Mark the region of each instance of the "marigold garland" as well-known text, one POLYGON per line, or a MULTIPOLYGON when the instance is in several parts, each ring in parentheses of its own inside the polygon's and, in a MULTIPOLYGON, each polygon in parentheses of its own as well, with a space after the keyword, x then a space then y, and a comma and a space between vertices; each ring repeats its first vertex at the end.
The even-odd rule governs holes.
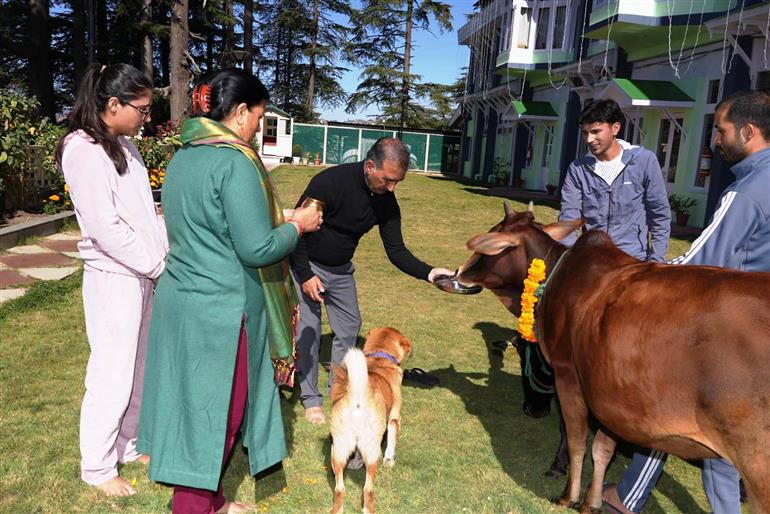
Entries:
POLYGON ((546 263, 541 259, 533 259, 528 271, 528 275, 524 282, 524 286, 521 298, 521 315, 519 318, 517 330, 525 340, 536 344, 537 340, 534 331, 535 318, 534 313, 534 307, 538 300, 534 293, 546 276, 546 263))

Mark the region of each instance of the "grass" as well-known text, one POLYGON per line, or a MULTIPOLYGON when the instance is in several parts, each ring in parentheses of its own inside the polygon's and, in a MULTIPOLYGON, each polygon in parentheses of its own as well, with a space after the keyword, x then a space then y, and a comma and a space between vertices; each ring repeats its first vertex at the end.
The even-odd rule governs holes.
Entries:
MULTIPOLYGON (((548 499, 561 492, 565 480, 543 478, 559 439, 557 417, 535 420, 522 415, 519 360, 511 351, 502 358, 491 353, 490 342, 513 336, 513 319, 489 292, 469 297, 449 295, 399 272, 386 259, 376 229, 363 238, 355 258, 364 332, 373 326, 390 325, 402 330, 412 341, 416 350, 407 367, 420 366, 441 378, 441 386, 428 390, 406 383, 403 428, 394 469, 381 468, 376 487, 379 511, 388 513, 569 513, 552 505, 548 499)), ((143 465, 129 464, 120 471, 139 491, 135 498, 105 499, 79 481, 78 418, 88 352, 78 274, 56 283, 37 283, 26 296, 0 307, 0 474, 0 512, 87 513, 127 512, 140 514, 168 511, 171 489, 148 481, 143 465)), ((405 239, 413 253, 432 265, 455 268, 469 256, 463 242, 499 221, 502 215, 502 200, 484 194, 486 189, 436 177, 412 174, 398 189, 405 239)), ((284 415, 290 454, 281 467, 254 480, 247 475, 246 456, 238 449, 225 477, 225 491, 232 498, 256 504, 261 512, 294 513, 327 512, 331 505, 333 477, 330 469, 328 428, 305 424, 297 397, 286 397, 284 415)), ((708 511, 697 468, 672 457, 646 513, 696 513, 708 511)), ((286 206, 292 205, 315 170, 302 167, 284 167, 273 173, 286 206)), ((364 474, 361 470, 346 473, 349 511, 360 510, 364 474)), ((555 220, 556 212, 549 206, 536 206, 538 220, 555 220)), ((615 480, 629 459, 619 454, 608 476, 615 480)), ((690 243, 673 240, 670 256, 681 254, 690 243)), ((329 328, 324 326, 324 350, 328 356, 329 328)), ((523 209, 525 204, 513 202, 514 208, 523 209)))

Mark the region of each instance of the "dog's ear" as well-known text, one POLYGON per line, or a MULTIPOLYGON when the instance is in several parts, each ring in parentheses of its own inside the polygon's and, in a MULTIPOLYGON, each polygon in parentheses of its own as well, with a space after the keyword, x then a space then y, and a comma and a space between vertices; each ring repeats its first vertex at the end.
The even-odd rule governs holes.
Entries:
POLYGON ((399 342, 404 354, 404 358, 411 356, 412 352, 412 345, 408 338, 402 334, 399 333, 399 342))

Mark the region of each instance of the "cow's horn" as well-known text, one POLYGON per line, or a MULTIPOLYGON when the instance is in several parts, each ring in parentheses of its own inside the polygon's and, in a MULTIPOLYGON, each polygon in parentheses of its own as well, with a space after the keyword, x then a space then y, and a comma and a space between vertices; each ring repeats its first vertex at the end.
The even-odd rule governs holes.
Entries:
POLYGON ((507 217, 511 216, 512 212, 511 206, 507 200, 504 200, 504 205, 503 203, 505 215, 507 217))
POLYGON ((534 202, 532 201, 530 201, 528 207, 528 212, 534 214, 534 202))

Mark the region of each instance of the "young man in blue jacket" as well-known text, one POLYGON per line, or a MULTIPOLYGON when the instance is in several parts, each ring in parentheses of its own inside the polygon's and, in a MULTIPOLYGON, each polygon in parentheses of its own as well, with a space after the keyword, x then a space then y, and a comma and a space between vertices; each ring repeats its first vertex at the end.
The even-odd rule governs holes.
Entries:
MULTIPOLYGON (((671 213, 662 172, 655 155, 644 148, 633 146, 617 137, 624 115, 614 100, 600 100, 587 105, 582 111, 578 120, 585 141, 590 152, 572 162, 567 172, 561 192, 562 201, 559 220, 585 219, 587 230, 598 228, 606 232, 620 249, 638 259, 659 262, 664 260, 670 233, 671 213)), ((578 236, 574 235, 564 243, 571 245, 578 236)))
MULTIPOLYGON (((719 206, 710 223, 685 255, 670 261, 674 264, 718 266, 737 270, 770 272, 770 96, 761 92, 739 92, 722 101, 715 110, 716 146, 726 161, 734 164, 731 169, 736 179, 722 194, 719 206)), ((615 513, 640 513, 660 477, 667 455, 658 451, 648 451, 635 454, 631 465, 625 471, 618 485, 606 487, 604 495, 605 502, 615 513)), ((741 514, 739 477, 736 469, 724 459, 705 459, 703 467, 702 478, 709 502, 715 514, 741 514)), ((756 363, 760 367, 768 363, 756 363)))

